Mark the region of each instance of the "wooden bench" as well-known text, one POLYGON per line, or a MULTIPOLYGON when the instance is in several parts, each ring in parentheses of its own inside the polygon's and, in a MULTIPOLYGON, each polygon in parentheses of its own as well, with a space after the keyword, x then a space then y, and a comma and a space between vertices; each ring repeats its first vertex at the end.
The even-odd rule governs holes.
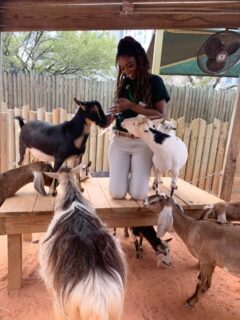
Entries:
MULTIPOLYGON (((17 192, 14 196, 6 200, 0 208, 0 235, 7 235, 8 239, 8 289, 18 289, 21 287, 22 272, 22 235, 28 233, 34 233, 45 232, 53 214, 55 198, 50 196, 44 197, 37 195, 33 188, 32 184, 28 184, 17 192)), ((149 208, 143 207, 142 201, 137 201, 128 199, 120 200, 112 200, 108 192, 108 178, 90 178, 83 184, 84 190, 84 194, 92 203, 95 208, 97 213, 108 227, 142 226, 151 225, 157 225, 158 214, 154 212, 149 208)), ((179 188, 175 192, 175 197, 179 204, 181 204, 187 214, 197 217, 200 214, 203 204, 217 203, 220 199, 180 179, 179 178, 178 183, 179 188)), ((162 191, 169 193, 170 178, 163 178, 163 182, 162 191)), ((150 187, 149 193, 153 192, 150 187)))

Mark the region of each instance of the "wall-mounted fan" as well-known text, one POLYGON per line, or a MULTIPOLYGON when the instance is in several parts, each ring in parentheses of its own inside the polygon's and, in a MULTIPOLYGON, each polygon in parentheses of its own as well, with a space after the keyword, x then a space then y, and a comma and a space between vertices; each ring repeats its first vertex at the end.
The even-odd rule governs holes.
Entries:
POLYGON ((214 34, 207 39, 200 48, 198 52, 197 58, 197 62, 200 69, 206 73, 214 75, 221 74, 236 64, 240 59, 240 32, 227 30, 220 32, 214 34))

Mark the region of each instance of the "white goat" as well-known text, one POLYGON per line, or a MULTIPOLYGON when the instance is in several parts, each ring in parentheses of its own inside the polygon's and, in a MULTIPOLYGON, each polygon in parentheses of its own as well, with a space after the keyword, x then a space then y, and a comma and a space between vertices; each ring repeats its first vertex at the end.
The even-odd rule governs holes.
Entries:
POLYGON ((120 320, 124 296, 124 287, 126 271, 126 263, 120 246, 116 239, 111 235, 96 214, 90 203, 84 198, 79 189, 74 178, 74 174, 80 169, 77 167, 73 169, 65 168, 60 169, 57 173, 49 173, 50 177, 58 179, 60 186, 62 190, 62 194, 58 193, 56 200, 55 213, 40 248, 40 264, 42 277, 53 299, 56 319, 63 320, 67 319, 76 320, 120 320))
POLYGON ((169 171, 171 172, 172 181, 171 182, 171 197, 177 186, 177 181, 179 174, 180 169, 184 166, 187 160, 188 156, 187 148, 183 141, 174 135, 172 136, 152 128, 152 122, 146 117, 142 115, 138 115, 137 117, 126 119, 122 122, 122 126, 126 129, 131 133, 140 138, 146 142, 153 152, 153 162, 155 179, 157 182, 157 187, 161 181, 160 174, 169 171))
POLYGON ((39 161, 24 166, 6 171, 0 174, 0 207, 5 199, 12 196, 22 187, 30 182, 34 181, 34 186, 37 191, 42 195, 47 195, 44 189, 44 185, 50 186, 53 180, 49 177, 43 174, 42 171, 48 171, 50 172, 54 170, 50 164, 39 161))
POLYGON ((224 202, 219 202, 214 204, 205 206, 202 214, 200 219, 212 218, 217 220, 217 221, 222 223, 226 223, 229 221, 240 221, 240 202, 228 202, 230 203, 224 202))
POLYGON ((236 275, 240 276, 240 252, 239 248, 240 240, 240 225, 232 224, 221 224, 214 220, 195 220, 194 218, 184 215, 181 207, 175 203, 173 199, 169 197, 158 195, 153 195, 148 198, 150 207, 159 211, 160 219, 158 227, 158 236, 162 237, 164 233, 173 227, 176 232, 186 245, 193 256, 199 260, 200 266, 200 273, 198 277, 198 281, 195 292, 191 297, 187 299, 187 303, 192 307, 197 302, 200 294, 206 291, 211 287, 212 275, 216 266, 223 268, 236 275), (170 216, 173 218, 166 221, 166 216, 170 216), (172 223, 168 223, 172 220, 172 223))

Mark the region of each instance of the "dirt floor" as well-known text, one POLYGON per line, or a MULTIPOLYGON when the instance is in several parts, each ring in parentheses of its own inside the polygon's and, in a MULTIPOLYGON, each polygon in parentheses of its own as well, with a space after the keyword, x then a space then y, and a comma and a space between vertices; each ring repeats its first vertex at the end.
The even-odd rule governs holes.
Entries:
MULTIPOLYGON (((146 242, 144 242, 144 258, 140 260, 136 259, 132 240, 124 238, 122 229, 117 229, 117 235, 121 240, 128 262, 128 278, 126 292, 123 320, 240 320, 240 279, 231 275, 223 270, 217 268, 213 276, 213 283, 211 288, 202 298, 196 307, 193 310, 186 306, 184 302, 193 292, 195 288, 198 273, 196 265, 196 261, 190 254, 181 240, 174 233, 171 245, 171 250, 173 261, 173 265, 168 269, 157 269, 156 264, 155 257, 153 252, 146 242)), ((8 292, 7 287, 7 239, 4 235, 0 239, 0 320, 52 320, 52 309, 49 297, 44 285, 39 278, 38 271, 38 254, 39 244, 34 244, 30 242, 24 242, 23 247, 23 285, 21 289, 17 291, 8 292)), ((33 234, 34 239, 40 239, 41 234, 33 234)))

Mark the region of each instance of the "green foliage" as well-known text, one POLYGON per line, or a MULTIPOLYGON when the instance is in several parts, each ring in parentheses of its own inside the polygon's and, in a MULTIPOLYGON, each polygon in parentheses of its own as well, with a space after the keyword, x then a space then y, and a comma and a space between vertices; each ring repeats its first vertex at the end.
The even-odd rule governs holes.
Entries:
POLYGON ((92 32, 39 32, 17 33, 5 33, 3 37, 3 63, 4 69, 13 69, 19 71, 29 71, 33 70, 37 73, 47 72, 55 75, 59 74, 63 75, 66 74, 86 76, 91 76, 98 75, 105 76, 114 74, 115 70, 114 66, 115 62, 115 52, 117 44, 117 40, 107 32, 92 32))

